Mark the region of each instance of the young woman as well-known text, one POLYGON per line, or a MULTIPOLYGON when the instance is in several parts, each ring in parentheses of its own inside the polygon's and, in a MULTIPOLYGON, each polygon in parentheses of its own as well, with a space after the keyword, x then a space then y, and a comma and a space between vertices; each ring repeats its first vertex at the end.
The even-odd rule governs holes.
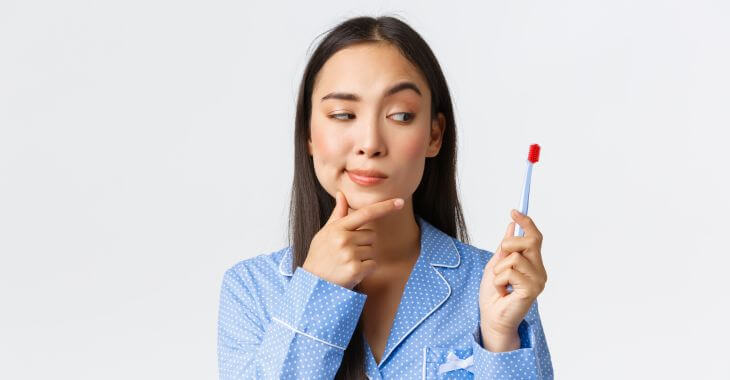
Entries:
POLYGON ((440 66, 426 42, 403 21, 390 17, 356 17, 331 29, 311 56, 301 81, 295 124, 295 166, 290 213, 290 245, 275 252, 244 260, 225 271, 220 297, 218 347, 220 377, 225 379, 254 378, 388 379, 435 378, 553 378, 552 364, 535 299, 544 288, 547 277, 541 258, 542 235, 529 217, 513 211, 511 218, 525 230, 525 236, 514 237, 515 222, 511 222, 496 254, 470 245, 456 188, 456 130, 450 94, 440 66))

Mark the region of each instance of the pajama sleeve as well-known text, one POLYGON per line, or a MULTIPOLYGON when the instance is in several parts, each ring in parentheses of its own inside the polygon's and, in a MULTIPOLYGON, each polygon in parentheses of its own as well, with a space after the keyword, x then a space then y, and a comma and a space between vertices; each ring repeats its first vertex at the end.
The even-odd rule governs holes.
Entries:
POLYGON ((505 352, 492 352, 485 349, 481 344, 480 328, 475 334, 475 339, 472 345, 474 361, 473 371, 475 379, 553 379, 553 371, 551 359, 538 310, 537 300, 535 300, 518 328, 521 345, 519 349, 505 352))
POLYGON ((230 268, 225 272, 221 287, 218 323, 218 362, 220 379, 280 378, 285 379, 305 378, 310 379, 333 379, 342 361, 343 354, 355 329, 367 296, 327 281, 301 268, 297 267, 276 307, 267 313, 262 310, 262 303, 256 299, 256 281, 230 268))

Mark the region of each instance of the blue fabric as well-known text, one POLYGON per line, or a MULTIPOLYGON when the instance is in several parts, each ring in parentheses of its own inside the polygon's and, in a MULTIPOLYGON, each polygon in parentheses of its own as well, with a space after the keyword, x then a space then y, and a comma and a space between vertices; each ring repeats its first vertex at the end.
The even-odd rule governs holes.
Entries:
MULTIPOLYGON (((496 353, 484 349, 480 343, 478 294, 483 270, 493 253, 461 242, 444 233, 417 215, 421 233, 421 252, 407 281, 380 364, 376 363, 369 346, 363 336, 367 376, 371 379, 437 379, 441 378, 486 379, 554 379, 550 355, 535 301, 518 329, 522 347, 513 351, 496 353), (451 360, 472 364, 465 368, 456 368, 439 375, 439 370, 446 362, 451 352, 451 360)), ((221 287, 218 322, 218 358, 220 379, 282 378, 333 379, 364 307, 366 295, 326 281, 299 267, 291 271, 292 252, 289 246, 280 250, 241 261, 225 272, 221 287)))

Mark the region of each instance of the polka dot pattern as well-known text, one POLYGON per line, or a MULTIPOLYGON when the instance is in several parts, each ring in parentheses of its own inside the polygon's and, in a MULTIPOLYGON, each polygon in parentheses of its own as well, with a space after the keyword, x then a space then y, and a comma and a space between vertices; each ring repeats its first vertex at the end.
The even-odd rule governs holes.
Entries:
MULTIPOLYGON (((478 292, 484 267, 494 253, 460 242, 441 231, 417 215, 421 233, 421 252, 406 284, 381 361, 377 364, 364 336, 365 367, 369 379, 553 379, 553 370, 550 355, 535 300, 518 330, 522 346, 514 351, 495 353, 484 349, 480 343, 478 292), (439 368, 448 361, 449 354, 459 360, 468 360, 473 364, 439 374, 439 368)), ((366 295, 329 282, 299 267, 291 271, 292 255, 291 247, 241 261, 225 272, 221 286, 218 327, 218 353, 220 379, 279 378, 333 379, 366 301, 366 295)))

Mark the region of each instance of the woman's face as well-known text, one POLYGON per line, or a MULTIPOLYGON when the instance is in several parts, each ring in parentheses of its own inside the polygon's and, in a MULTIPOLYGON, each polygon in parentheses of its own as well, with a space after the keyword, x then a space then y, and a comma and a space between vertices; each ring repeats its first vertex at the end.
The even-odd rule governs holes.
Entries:
POLYGON ((350 208, 357 209, 389 198, 400 197, 408 202, 421 181, 426 157, 434 157, 440 149, 445 120, 442 114, 431 121, 431 95, 427 84, 420 71, 403 56, 397 48, 390 44, 377 42, 356 44, 339 51, 328 59, 316 77, 312 96, 311 133, 308 145, 309 154, 313 156, 314 169, 319 182, 333 198, 338 190, 344 193, 350 208), (375 184, 362 185, 348 175, 348 170, 378 170, 388 177, 375 184))

